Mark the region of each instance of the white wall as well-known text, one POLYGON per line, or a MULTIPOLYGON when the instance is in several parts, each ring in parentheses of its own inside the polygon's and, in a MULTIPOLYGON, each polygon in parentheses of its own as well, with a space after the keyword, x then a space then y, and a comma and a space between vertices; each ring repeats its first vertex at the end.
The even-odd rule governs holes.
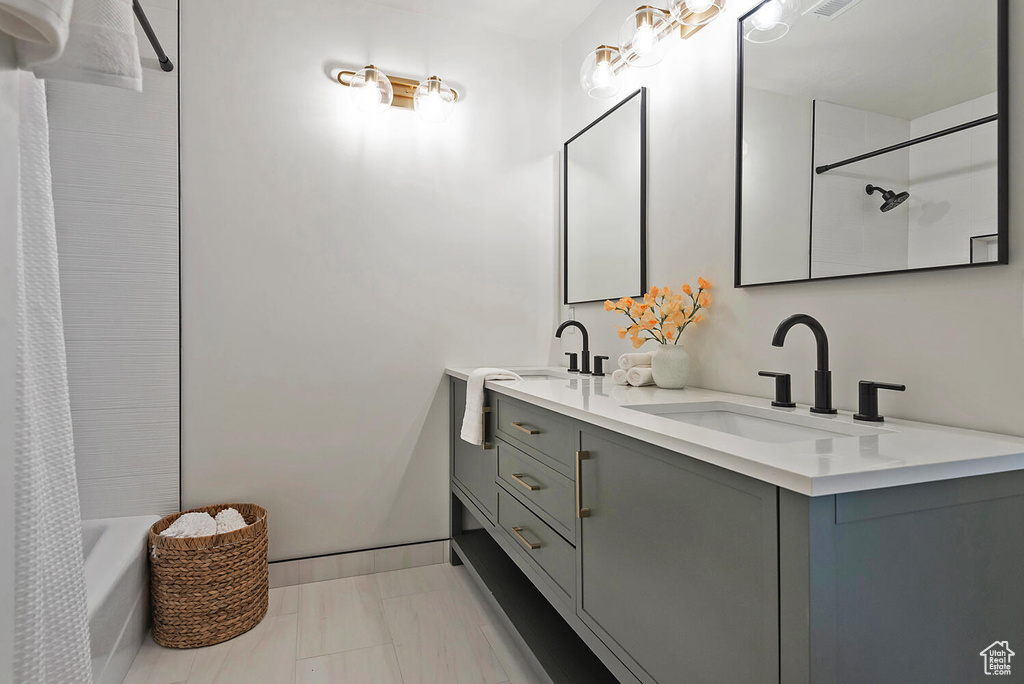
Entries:
POLYGON ((18 143, 19 97, 12 45, 6 34, 0 33, 0 682, 12 681, 14 622, 14 472, 16 317, 15 303, 16 295, 15 274, 17 193, 18 189, 18 143))
MULTIPOLYGON (((887 212, 879 211, 883 203, 881 192, 867 195, 866 186, 870 184, 899 193, 907 190, 910 183, 910 152, 908 148, 814 175, 812 222, 811 273, 814 278, 840 275, 906 269, 908 264, 908 225, 909 207, 906 203, 887 212)), ((815 106, 813 167, 833 163, 910 139, 910 122, 905 119, 819 100, 815 106)))
MULTIPOLYGON (((907 383, 908 392, 883 398, 883 410, 890 415, 1024 435, 1021 388, 1024 377, 1024 261, 1015 257, 1009 266, 772 286, 733 290, 735 83, 735 19, 754 3, 746 0, 729 4, 727 14, 687 42, 677 43, 662 65, 631 74, 629 87, 648 84, 651 139, 649 238, 650 283, 675 287, 702 274, 714 282, 717 298, 706 325, 687 333, 686 344, 695 353, 696 385, 763 396, 772 394, 772 381, 756 377, 758 369, 793 371, 795 397, 804 403, 812 400, 813 343, 811 334, 795 331, 782 351, 769 345, 775 326, 787 315, 802 311, 817 316, 828 330, 831 342, 836 404, 843 409, 856 409, 856 382, 865 378, 907 383), (951 312, 950 299, 965 302, 951 312)), ((609 104, 586 97, 578 83, 579 63, 592 48, 613 39, 622 21, 636 5, 628 0, 605 0, 579 29, 562 44, 562 135, 566 138, 602 112, 609 104)), ((620 321, 597 305, 576 306, 576 315, 591 329, 593 349, 611 356, 628 350, 629 344, 618 339, 612 326, 620 321)), ((1013 201, 1010 219, 1011 252, 1018 253, 1024 243, 1024 202, 1013 201)), ((1011 198, 1024 197, 1024 156, 1018 150, 1010 160, 1011 198)), ((1011 111, 1024 109, 1024 70, 1011 70, 1011 111)), ((1010 35, 1024 35, 1024 10, 1015 4, 1011 9, 1010 35)), ((1024 118, 1011 117, 1011 139, 1024 139, 1024 118)), ((1024 43, 1011 44, 1010 65, 1023 63, 1024 43)), ((564 345, 576 349, 578 338, 564 345)))
POLYGON ((558 47, 478 30, 471 26, 358 2, 187 0, 182 1, 181 105, 182 109, 183 493, 185 506, 240 500, 257 502, 269 509, 272 560, 447 537, 448 447, 445 366, 532 363, 548 357, 556 318, 558 139, 558 47), (393 109, 376 119, 359 116, 345 90, 325 75, 335 63, 358 67, 370 62, 395 75, 421 78, 434 73, 463 87, 466 96, 446 125, 428 125, 409 112, 393 109))
MULTIPOLYGON (((150 45, 139 28, 143 66, 143 93, 62 81, 47 82, 53 185, 70 394, 81 510, 83 519, 175 512, 179 506, 178 114, 177 71, 166 73, 158 68, 150 45)), ((177 55, 177 0, 148 0, 145 4, 147 14, 172 61, 177 55)))
MULTIPOLYGON (((963 132, 946 136, 911 148, 910 155, 911 173, 909 231, 910 267, 919 267, 970 262, 970 237, 994 234, 998 229, 997 205, 998 191, 998 125, 990 123, 963 132)), ((910 122, 912 138, 922 136, 995 113, 998 109, 997 94, 993 93, 915 119, 910 122)))

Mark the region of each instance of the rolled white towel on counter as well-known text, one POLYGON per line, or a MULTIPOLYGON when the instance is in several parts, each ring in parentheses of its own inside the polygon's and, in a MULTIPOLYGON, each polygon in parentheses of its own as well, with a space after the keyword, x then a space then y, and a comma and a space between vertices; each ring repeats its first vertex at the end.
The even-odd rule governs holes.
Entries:
POLYGON ((627 371, 622 369, 616 369, 612 374, 613 381, 618 385, 625 386, 629 384, 627 377, 627 371))
POLYGON ((246 523, 242 515, 235 509, 230 507, 219 512, 215 518, 217 534, 222 534, 244 528, 246 523))
POLYGON ((652 369, 648 366, 635 366, 627 371, 627 380, 629 384, 634 387, 641 387, 655 384, 654 382, 652 369))
POLYGON ((652 363, 653 353, 646 353, 639 352, 620 355, 618 362, 620 369, 627 371, 636 366, 651 366, 652 363))
POLYGON ((161 532, 161 536, 180 538, 210 536, 217 534, 217 521, 206 512, 190 512, 180 516, 167 528, 161 532))

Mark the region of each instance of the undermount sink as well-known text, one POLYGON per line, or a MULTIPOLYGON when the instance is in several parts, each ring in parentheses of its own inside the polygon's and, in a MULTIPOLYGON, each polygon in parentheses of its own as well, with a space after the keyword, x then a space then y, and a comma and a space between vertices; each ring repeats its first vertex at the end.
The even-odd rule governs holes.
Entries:
POLYGON ((549 380, 553 378, 558 379, 569 379, 571 376, 566 372, 562 372, 544 369, 538 370, 524 370, 516 371, 519 376, 525 381, 532 380, 549 380))
POLYGON ((888 430, 839 422, 835 420, 728 402, 699 402, 686 404, 627 405, 623 407, 633 410, 759 442, 774 443, 787 443, 812 440, 886 434, 888 430))

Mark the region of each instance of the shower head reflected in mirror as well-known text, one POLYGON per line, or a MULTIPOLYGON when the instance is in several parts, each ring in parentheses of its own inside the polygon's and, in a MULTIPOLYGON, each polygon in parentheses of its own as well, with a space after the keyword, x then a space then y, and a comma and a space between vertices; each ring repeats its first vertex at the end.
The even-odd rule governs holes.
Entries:
POLYGON ((883 213, 894 209, 910 198, 910 193, 905 191, 900 193, 869 184, 866 187, 867 194, 871 195, 877 191, 882 194, 883 203, 880 209, 883 213))

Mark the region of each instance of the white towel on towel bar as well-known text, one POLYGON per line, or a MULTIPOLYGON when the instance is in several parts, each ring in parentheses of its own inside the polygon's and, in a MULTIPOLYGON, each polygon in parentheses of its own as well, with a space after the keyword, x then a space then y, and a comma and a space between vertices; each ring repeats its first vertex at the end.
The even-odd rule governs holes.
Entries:
POLYGON ((461 432, 461 438, 471 444, 482 445, 484 437, 482 416, 484 399, 484 383, 488 380, 522 380, 520 376, 514 372, 498 368, 478 368, 471 373, 467 382, 467 391, 465 412, 461 432))
POLYGON ((14 38, 19 64, 24 70, 31 70, 36 66, 57 59, 62 53, 68 40, 69 30, 73 7, 73 0, 0 0, 0 30, 14 38))
POLYGON ((36 75, 43 79, 72 81, 117 87, 137 91, 142 91, 142 73, 132 0, 75 0, 67 43, 63 53, 57 60, 35 68, 36 75))

